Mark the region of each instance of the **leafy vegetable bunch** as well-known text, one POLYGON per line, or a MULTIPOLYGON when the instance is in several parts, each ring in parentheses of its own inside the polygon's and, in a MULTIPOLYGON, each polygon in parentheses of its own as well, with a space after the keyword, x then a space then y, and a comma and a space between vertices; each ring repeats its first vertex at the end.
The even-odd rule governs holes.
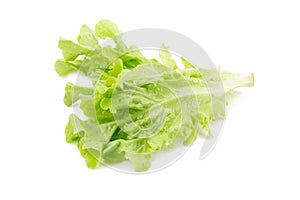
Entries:
POLYGON ((127 46, 122 40, 122 33, 115 24, 108 20, 101 20, 95 25, 95 30, 91 30, 87 25, 82 25, 78 39, 78 43, 60 38, 58 47, 62 50, 63 58, 56 61, 55 70, 62 77, 74 72, 79 73, 89 78, 92 82, 92 87, 85 87, 68 82, 65 88, 64 102, 67 107, 79 106, 85 116, 85 120, 71 113, 65 130, 66 142, 71 143, 76 143, 89 168, 96 168, 100 165, 115 163, 128 160, 132 163, 134 170, 139 172, 148 170, 151 165, 151 158, 154 153, 161 150, 172 148, 177 144, 190 145, 200 136, 205 137, 211 137, 210 126, 211 122, 225 117, 225 104, 224 99, 229 92, 238 87, 253 86, 253 74, 237 74, 211 69, 204 69, 195 66, 182 56, 179 63, 174 59, 166 46, 162 45, 159 54, 160 60, 152 58, 148 59, 134 46, 127 46), (115 42, 110 46, 100 46, 99 39, 111 39, 115 42), (223 92, 216 94, 211 92, 215 87, 219 87, 221 83, 223 92))

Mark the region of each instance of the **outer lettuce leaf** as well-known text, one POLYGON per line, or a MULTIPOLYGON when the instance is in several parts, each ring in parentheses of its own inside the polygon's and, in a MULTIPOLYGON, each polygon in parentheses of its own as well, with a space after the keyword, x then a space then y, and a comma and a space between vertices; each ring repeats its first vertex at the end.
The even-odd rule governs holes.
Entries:
POLYGON ((72 113, 69 117, 69 121, 65 129, 66 142, 71 143, 78 142, 83 133, 83 132, 80 131, 82 130, 76 127, 81 123, 79 123, 79 119, 73 114, 72 113))
POLYGON ((85 55, 89 53, 90 51, 90 50, 73 42, 69 40, 66 40, 61 38, 59 41, 59 47, 62 51, 63 56, 66 61, 74 60, 80 55, 85 55))
POLYGON ((99 44, 98 45, 98 40, 95 34, 87 25, 83 25, 80 30, 80 35, 78 37, 78 43, 83 46, 89 49, 93 50, 97 48, 98 48, 99 44))
POLYGON ((65 88, 65 92, 64 101, 65 105, 69 107, 71 106, 76 102, 84 95, 92 95, 94 91, 94 89, 92 88, 83 87, 77 86, 71 83, 67 83, 65 88))
POLYGON ((55 64, 55 69, 57 73, 61 76, 65 76, 69 74, 70 73, 74 72, 78 70, 77 66, 69 62, 68 62, 61 60, 57 60, 55 64))
POLYGON ((99 166, 102 155, 103 147, 105 145, 109 142, 110 138, 115 131, 117 127, 110 124, 102 125, 95 121, 91 120, 82 121, 79 118, 72 114, 69 118, 69 121, 66 127, 65 132, 67 142, 71 143, 76 142, 81 155, 85 158, 87 166, 90 168, 95 168, 99 166))
POLYGON ((118 29, 118 28, 116 24, 108 20, 107 20, 103 19, 105 20, 101 20, 96 24, 95 28, 96 32, 96 35, 102 39, 106 39, 107 37, 112 38, 113 38, 122 32, 118 29))

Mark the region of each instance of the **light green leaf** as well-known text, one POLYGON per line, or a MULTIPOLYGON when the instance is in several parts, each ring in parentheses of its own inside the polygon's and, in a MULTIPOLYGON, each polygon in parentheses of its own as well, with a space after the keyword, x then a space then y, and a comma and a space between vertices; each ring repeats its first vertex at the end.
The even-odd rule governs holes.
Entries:
POLYGON ((96 36, 92 30, 86 25, 83 25, 80 30, 80 35, 78 37, 78 43, 83 46, 89 49, 93 50, 97 48, 99 46, 97 37, 96 36))
POLYGON ((77 86, 71 83, 67 83, 65 89, 64 101, 65 105, 69 107, 73 105, 74 103, 80 99, 82 95, 92 95, 94 91, 94 89, 93 88, 89 88, 77 86))
POLYGON ((79 141, 80 137, 82 137, 83 132, 80 132, 80 128, 78 128, 79 124, 79 119, 73 114, 72 113, 69 117, 69 120, 67 125, 65 129, 66 142, 67 141, 69 143, 73 143, 79 141))
POLYGON ((71 63, 65 61, 59 60, 57 60, 55 64, 55 69, 58 75, 61 76, 65 76, 69 74, 70 73, 74 72, 78 70, 77 66, 71 63))
POLYGON ((118 28, 116 24, 108 20, 105 19, 98 22, 95 27, 96 33, 96 35, 102 39, 104 39, 108 37, 113 39, 116 36, 122 32, 118 29, 118 28))
POLYGON ((69 40, 66 40, 61 38, 59 41, 59 47, 62 51, 64 58, 67 61, 74 60, 80 55, 85 55, 89 53, 90 51, 90 50, 75 43, 69 40))

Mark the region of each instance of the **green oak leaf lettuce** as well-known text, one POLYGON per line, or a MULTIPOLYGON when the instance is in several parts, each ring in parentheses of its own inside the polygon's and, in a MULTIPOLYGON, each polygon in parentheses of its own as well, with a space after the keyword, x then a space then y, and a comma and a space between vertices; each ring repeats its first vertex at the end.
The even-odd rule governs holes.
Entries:
POLYGON ((78 104, 86 118, 83 120, 74 114, 70 115, 65 131, 66 141, 70 143, 75 143, 89 168, 96 168, 103 164, 111 164, 128 160, 132 163, 134 170, 138 172, 147 171, 151 166, 151 159, 153 154, 158 151, 171 148, 180 141, 183 145, 190 145, 199 137, 212 137, 209 126, 212 122, 225 117, 225 97, 235 88, 253 85, 253 74, 241 74, 198 68, 182 56, 181 63, 177 63, 173 58, 166 45, 162 45, 159 54, 160 60, 146 58, 139 49, 133 46, 128 47, 122 40, 121 32, 116 25, 108 20, 101 20, 95 27, 95 32, 86 25, 82 25, 78 38, 78 43, 63 39, 59 39, 59 47, 62 51, 63 58, 56 60, 55 69, 58 75, 62 77, 74 72, 82 74, 92 80, 92 87, 84 87, 68 82, 65 88, 64 104, 69 107, 78 104), (115 42, 116 46, 101 46, 99 40, 110 38, 115 42), (212 94, 211 88, 218 87, 222 82, 225 93, 212 94))

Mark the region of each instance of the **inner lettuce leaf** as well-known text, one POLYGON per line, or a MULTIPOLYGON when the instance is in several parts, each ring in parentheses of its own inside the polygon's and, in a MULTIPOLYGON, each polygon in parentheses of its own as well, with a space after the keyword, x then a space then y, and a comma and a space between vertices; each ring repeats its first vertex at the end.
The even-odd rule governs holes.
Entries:
POLYGON ((253 86, 253 74, 241 74, 198 68, 182 56, 181 63, 177 63, 169 51, 167 46, 163 44, 159 52, 160 61, 153 58, 148 59, 134 46, 128 47, 122 40, 122 35, 116 24, 108 20, 100 20, 95 27, 95 32, 86 25, 81 26, 78 43, 60 38, 58 47, 62 50, 63 58, 58 59, 55 64, 55 69, 58 75, 63 77, 71 73, 79 73, 91 79, 93 83, 91 87, 84 87, 68 82, 65 88, 64 104, 69 107, 78 104, 81 110, 87 119, 83 120, 74 114, 70 115, 65 131, 66 141, 70 143, 75 143, 89 168, 96 168, 102 165, 121 162, 127 160, 131 162, 135 171, 140 172, 147 171, 151 166, 151 158, 155 152, 165 149, 173 148, 178 142, 184 145, 191 145, 199 136, 205 138, 213 136, 210 130, 211 122, 225 118, 225 98, 234 88, 253 86), (99 41, 110 37, 115 42, 115 46, 100 46, 99 41), (216 95, 211 92, 212 87, 217 87, 222 81, 224 92, 216 95))

